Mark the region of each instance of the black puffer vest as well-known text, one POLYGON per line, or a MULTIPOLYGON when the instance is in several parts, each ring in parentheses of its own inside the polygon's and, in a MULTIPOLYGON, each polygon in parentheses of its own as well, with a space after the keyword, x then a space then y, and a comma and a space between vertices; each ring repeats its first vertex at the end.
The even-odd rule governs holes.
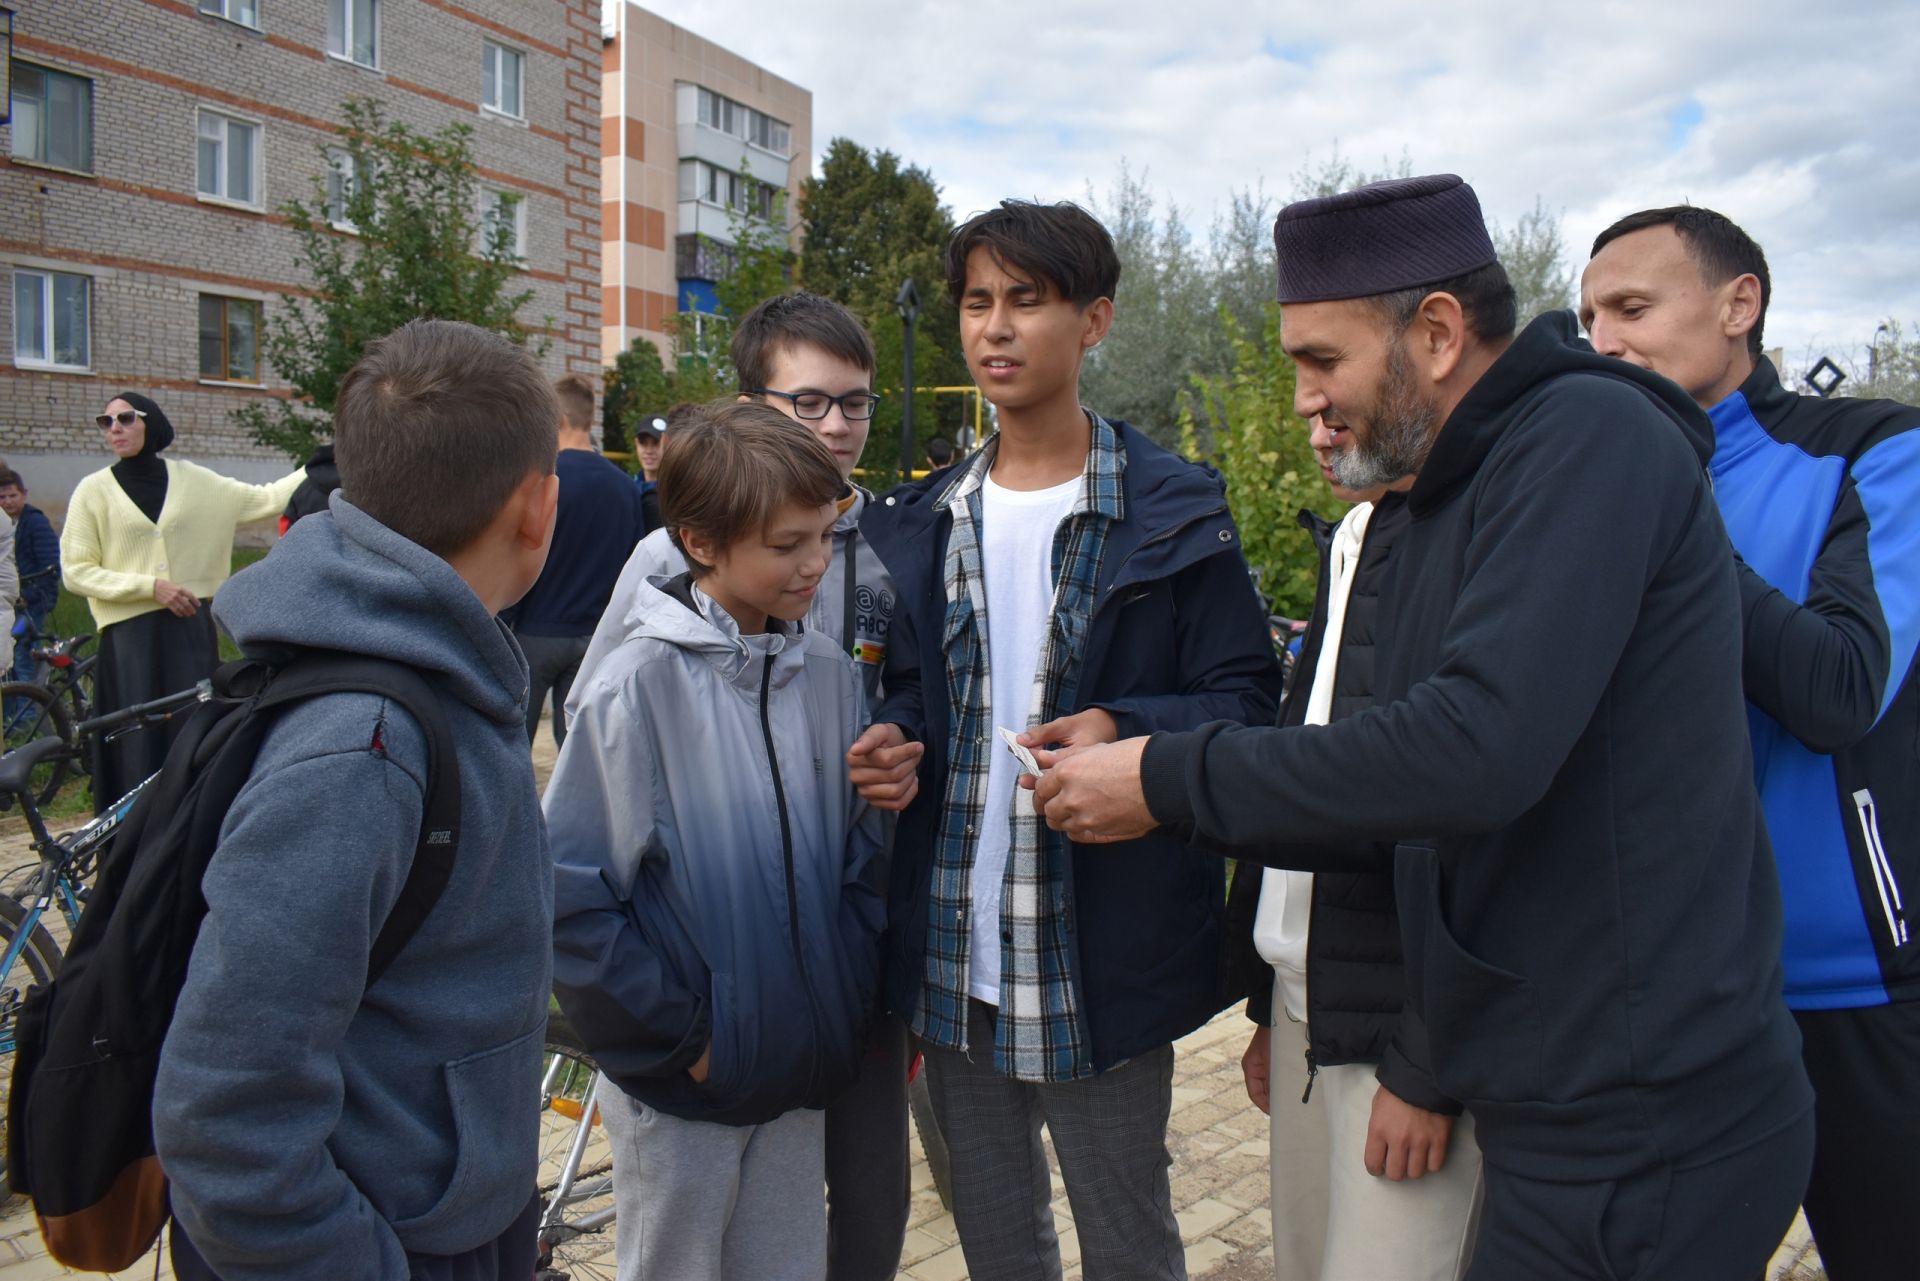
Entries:
MULTIPOLYGON (((1404 973, 1392 875, 1383 873, 1318 873, 1314 878, 1308 942, 1309 1063, 1300 1068, 1303 1085, 1313 1067, 1379 1060, 1393 1036, 1405 997, 1404 973)), ((1393 549, 1410 521, 1404 496, 1390 493, 1377 504, 1366 532, 1350 592, 1339 650, 1330 719, 1337 721, 1374 704, 1375 636, 1383 591, 1394 563, 1393 549)), ((1274 971, 1255 948, 1254 935, 1262 868, 1253 862, 1238 863, 1227 907, 1233 987, 1248 997, 1247 1017, 1264 1025, 1270 1019, 1274 971)), ((1335 527, 1303 510, 1299 522, 1315 537, 1322 560, 1314 611, 1277 721, 1282 726, 1303 724, 1327 626, 1331 542, 1335 527)), ((1274 1065, 1276 1094, 1285 1089, 1285 1059, 1274 1065)))

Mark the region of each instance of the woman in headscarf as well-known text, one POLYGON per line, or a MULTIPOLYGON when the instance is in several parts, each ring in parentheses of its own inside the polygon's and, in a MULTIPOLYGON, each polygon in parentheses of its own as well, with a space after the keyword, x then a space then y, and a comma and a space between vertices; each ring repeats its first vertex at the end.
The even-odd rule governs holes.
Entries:
MULTIPOLYGON (((250 485, 193 464, 160 457, 175 436, 170 421, 153 399, 128 391, 110 401, 96 420, 118 462, 83 478, 73 491, 61 537, 62 574, 67 588, 86 598, 101 639, 95 670, 95 705, 101 714, 184 690, 212 673, 219 661, 217 635, 207 601, 229 576, 236 526, 277 515, 304 477, 304 468, 269 484, 250 485)), ((159 768, 179 725, 177 721, 165 727, 135 730, 95 746, 93 791, 97 813, 159 768)))

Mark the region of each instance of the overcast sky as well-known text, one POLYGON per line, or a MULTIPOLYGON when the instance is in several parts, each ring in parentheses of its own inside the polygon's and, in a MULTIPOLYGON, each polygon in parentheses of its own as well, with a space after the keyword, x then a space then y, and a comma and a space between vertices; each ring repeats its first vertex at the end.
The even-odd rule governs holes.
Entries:
POLYGON ((653 0, 647 7, 813 91, 815 152, 840 134, 928 168, 960 217, 1007 195, 1082 199, 1089 182, 1104 190, 1123 158, 1202 233, 1230 191, 1259 183, 1281 198, 1304 163, 1339 151, 1367 168, 1407 155, 1415 172, 1457 171, 1476 187, 1489 216, 1509 223, 1543 197, 1582 263, 1593 234, 1626 211, 1685 201, 1721 209, 1753 234, 1767 251, 1776 289, 1766 334, 1798 372, 1809 349, 1858 358, 1882 318, 1920 323, 1920 138, 1912 86, 1920 65, 1920 17, 1910 0, 1842 0, 1821 4, 1600 0, 1579 4, 1460 0, 1444 5, 1348 0, 1313 5, 1181 0, 1155 4, 1040 0, 653 0))

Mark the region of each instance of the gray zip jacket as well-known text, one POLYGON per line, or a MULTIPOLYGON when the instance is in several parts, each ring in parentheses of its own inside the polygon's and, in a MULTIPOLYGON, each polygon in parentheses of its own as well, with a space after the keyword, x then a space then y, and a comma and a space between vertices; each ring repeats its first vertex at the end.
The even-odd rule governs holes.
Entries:
POLYGON ((672 1116, 740 1125, 766 1122, 798 1107, 822 1107, 852 1082, 874 1002, 884 910, 879 883, 884 824, 847 784, 843 756, 867 721, 850 658, 828 637, 799 627, 744 637, 727 613, 682 577, 643 581, 624 619, 625 636, 574 689, 575 717, 544 799, 555 860, 555 995, 598 1064, 631 1096, 672 1116), (687 1071, 710 1045, 709 1077, 696 1084, 687 1071))
MULTIPOLYGON (((827 635, 855 657, 869 710, 878 703, 881 671, 896 600, 892 578, 857 526, 872 495, 860 486, 851 486, 855 500, 835 522, 833 553, 829 568, 804 622, 808 631, 827 635)), ((576 713, 584 684, 598 665, 627 635, 627 620, 648 578, 682 575, 690 567, 663 527, 652 532, 637 545, 618 579, 608 605, 582 658, 565 711, 570 718, 576 713)))

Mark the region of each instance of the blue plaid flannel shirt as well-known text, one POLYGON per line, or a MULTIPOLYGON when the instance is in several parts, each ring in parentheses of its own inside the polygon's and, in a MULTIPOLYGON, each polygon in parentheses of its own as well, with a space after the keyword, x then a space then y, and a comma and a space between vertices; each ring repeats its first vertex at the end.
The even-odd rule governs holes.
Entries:
MULTIPOLYGON (((972 868, 978 845, 976 833, 987 821, 1010 822, 1013 835, 1003 881, 1000 1001, 995 1050, 995 1070, 1015 1079, 1040 1082, 1075 1080, 1094 1073, 1071 970, 1066 871, 1071 847, 1035 815, 1025 792, 1017 792, 1009 815, 983 814, 991 751, 1005 750, 995 734, 986 643, 986 603, 980 544, 981 486, 997 455, 998 437, 990 441, 935 501, 953 516, 945 563, 944 649, 952 719, 948 778, 933 866, 925 973, 913 1031, 935 1045, 966 1050, 972 868)), ((1123 517, 1122 482, 1126 459, 1115 430, 1090 410, 1091 440, 1080 497, 1055 532, 1051 556, 1056 588, 1031 706, 1003 723, 1033 727, 1072 709, 1108 530, 1123 517)))

